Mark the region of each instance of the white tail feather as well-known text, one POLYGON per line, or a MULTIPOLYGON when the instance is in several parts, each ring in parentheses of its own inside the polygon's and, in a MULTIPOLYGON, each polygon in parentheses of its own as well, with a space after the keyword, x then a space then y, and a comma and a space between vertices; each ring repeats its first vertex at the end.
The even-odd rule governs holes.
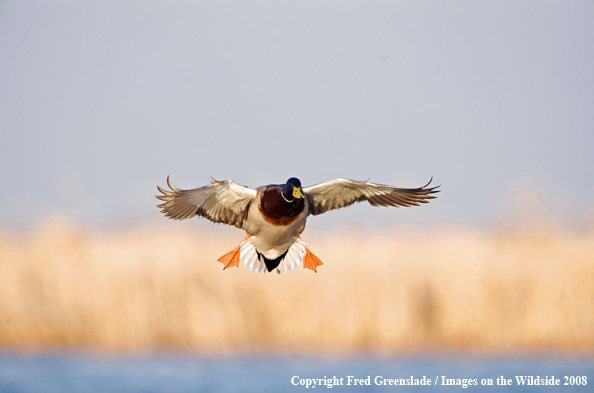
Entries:
POLYGON ((305 243, 300 240, 301 239, 296 238, 295 242, 291 245, 284 259, 282 260, 277 268, 279 272, 291 271, 302 263, 305 256, 305 243))
MULTIPOLYGON (((306 244, 297 237, 294 243, 289 248, 285 256, 276 269, 280 273, 293 270, 295 268, 300 266, 306 254, 306 244)), ((256 272, 267 272, 266 264, 258 258, 258 252, 251 242, 251 236, 240 245, 240 254, 239 263, 243 262, 245 266, 256 272)))
POLYGON ((241 244, 240 249, 240 256, 239 261, 244 262, 244 266, 248 267, 253 271, 262 272, 266 271, 266 266, 264 262, 259 260, 257 252, 255 248, 251 242, 251 236, 241 244))

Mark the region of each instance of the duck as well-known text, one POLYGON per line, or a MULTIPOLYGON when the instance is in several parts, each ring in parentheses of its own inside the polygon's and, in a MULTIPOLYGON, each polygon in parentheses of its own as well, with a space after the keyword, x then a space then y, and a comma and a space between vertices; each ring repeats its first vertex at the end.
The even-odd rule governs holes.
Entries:
POLYGON ((285 184, 275 184, 263 186, 254 189, 243 186, 231 180, 218 181, 211 177, 211 184, 199 188, 184 190, 174 187, 168 175, 167 183, 169 190, 156 186, 161 195, 155 197, 164 202, 156 206, 170 219, 183 220, 198 216, 213 222, 235 226, 247 233, 239 245, 219 258, 218 261, 223 263, 223 270, 238 266, 242 263, 253 271, 266 273, 275 270, 280 274, 292 270, 300 265, 317 273, 317 267, 323 264, 321 260, 311 252, 300 236, 304 231, 307 219, 311 215, 316 216, 332 210, 344 208, 358 202, 366 202, 375 207, 403 207, 418 206, 434 198, 439 186, 429 187, 432 179, 424 186, 416 188, 402 188, 365 181, 358 181, 339 178, 303 188, 300 180, 295 177, 289 178, 285 184))

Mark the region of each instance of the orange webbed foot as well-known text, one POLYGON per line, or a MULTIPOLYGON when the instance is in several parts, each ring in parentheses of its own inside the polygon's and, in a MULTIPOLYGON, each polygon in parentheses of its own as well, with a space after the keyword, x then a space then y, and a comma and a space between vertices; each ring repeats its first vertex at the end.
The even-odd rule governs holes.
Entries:
MULTIPOLYGON (((305 248, 306 254, 303 259, 304 267, 309 269, 317 273, 317 266, 319 266, 323 264, 323 262, 316 256, 306 247, 305 248)), ((300 240, 302 240, 299 235, 295 236, 300 240)))
POLYGON ((223 270, 229 267, 239 266, 240 250, 241 244, 249 238, 251 234, 247 234, 242 241, 236 248, 220 257, 218 261, 224 264, 223 270))

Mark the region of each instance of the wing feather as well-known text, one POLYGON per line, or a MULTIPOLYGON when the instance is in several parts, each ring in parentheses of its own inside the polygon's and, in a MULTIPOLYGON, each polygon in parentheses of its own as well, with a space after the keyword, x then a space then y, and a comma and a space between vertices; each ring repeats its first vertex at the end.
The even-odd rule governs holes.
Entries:
POLYGON ((357 202, 367 201, 373 206, 402 207, 418 206, 422 203, 428 203, 428 200, 436 198, 432 194, 439 192, 438 187, 428 187, 432 180, 424 186, 417 188, 400 188, 387 185, 377 184, 365 181, 356 181, 340 178, 308 187, 303 188, 303 193, 309 198, 310 214, 316 215, 321 214, 327 211, 349 206, 357 202))
POLYGON ((174 187, 168 176, 167 181, 170 191, 157 186, 158 190, 163 194, 155 197, 165 202, 157 206, 170 219, 180 220, 190 218, 196 215, 201 216, 215 223, 223 223, 241 228, 246 218, 249 206, 256 196, 256 190, 242 186, 230 180, 224 181, 217 181, 211 178, 211 185, 189 190, 182 190, 174 187))

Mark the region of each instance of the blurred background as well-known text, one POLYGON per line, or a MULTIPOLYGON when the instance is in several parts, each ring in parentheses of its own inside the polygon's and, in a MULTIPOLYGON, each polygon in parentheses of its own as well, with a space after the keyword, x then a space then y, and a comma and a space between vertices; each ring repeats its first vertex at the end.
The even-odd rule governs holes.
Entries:
MULTIPOLYGON (((120 1, 83 2, 0 1, 0 391, 232 391, 277 391, 292 388, 290 377, 317 378, 334 375, 448 375, 452 378, 496 378, 520 370, 527 375, 588 375, 594 379, 594 158, 594 3, 586 1, 552 2, 515 1, 485 2, 455 1, 200 2, 120 1), (442 192, 430 204, 406 209, 372 208, 366 203, 310 218, 302 238, 324 263, 316 273, 300 270, 284 275, 253 273, 244 267, 223 271, 217 259, 243 239, 242 231, 201 220, 167 221, 155 206, 156 184, 163 186, 168 175, 179 189, 208 185, 209 178, 230 179, 252 188, 298 177, 305 186, 340 177, 406 187, 440 183, 442 192), (238 376, 234 383, 225 378, 229 371, 238 376)), ((586 391, 587 386, 564 386, 571 391, 586 391)))

